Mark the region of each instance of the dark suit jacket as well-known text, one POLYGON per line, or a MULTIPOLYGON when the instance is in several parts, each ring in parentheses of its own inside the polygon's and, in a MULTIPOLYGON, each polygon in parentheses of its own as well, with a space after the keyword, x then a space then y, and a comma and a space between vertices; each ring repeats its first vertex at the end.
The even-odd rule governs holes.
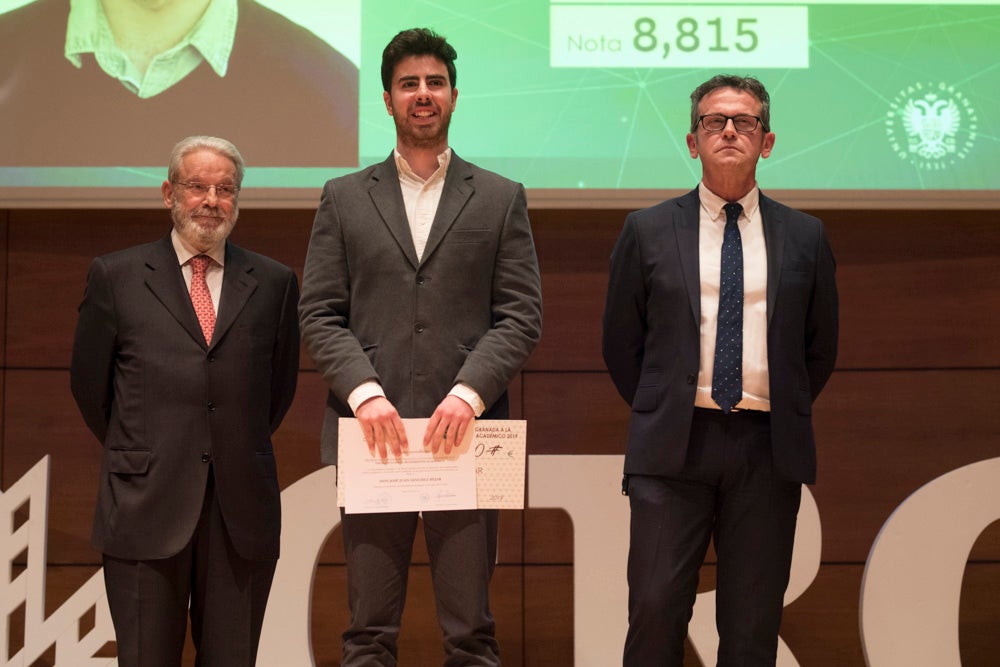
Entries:
MULTIPOLYGON (((699 198, 697 189, 687 194, 629 215, 612 254, 608 292, 604 316, 603 357, 619 393, 632 407, 625 462, 625 474, 675 475, 684 464, 696 392, 700 351, 699 198)), ((779 475, 787 480, 811 483, 816 479, 816 453, 811 417, 812 405, 834 369, 838 334, 838 302, 835 281, 835 262, 820 220, 787 207, 760 194, 760 204, 767 255, 767 345, 774 466, 779 475)))
POLYGON ((158 166, 178 140, 195 134, 225 137, 238 146, 249 164, 260 166, 353 166, 358 164, 358 69, 352 62, 304 28, 254 1, 240 0, 236 33, 225 77, 220 78, 205 61, 174 87, 149 99, 140 99, 104 72, 89 53, 79 70, 64 57, 69 0, 39 0, 0 17, 0 166, 158 166), (199 112, 205 103, 226 108, 226 113, 199 112))
POLYGON ((159 241, 96 258, 91 265, 76 332, 71 369, 71 388, 85 421, 104 447, 92 542, 102 553, 121 558, 142 560, 169 557, 186 546, 198 521, 211 462, 217 497, 236 551, 248 559, 276 559, 279 551, 280 501, 271 437, 292 401, 298 372, 297 281, 294 272, 279 263, 228 243, 216 328, 211 346, 205 343, 169 236, 159 241))
POLYGON ((457 381, 475 388, 488 408, 482 418, 502 418, 508 415, 506 387, 528 358, 541 334, 541 297, 539 273, 522 186, 468 163, 453 154, 422 260, 417 260, 393 156, 380 164, 326 183, 316 216, 305 264, 300 312, 303 339, 330 390, 322 435, 322 461, 336 465, 337 418, 354 416, 345 401, 352 390, 366 380, 378 380, 403 418, 429 417, 457 381))

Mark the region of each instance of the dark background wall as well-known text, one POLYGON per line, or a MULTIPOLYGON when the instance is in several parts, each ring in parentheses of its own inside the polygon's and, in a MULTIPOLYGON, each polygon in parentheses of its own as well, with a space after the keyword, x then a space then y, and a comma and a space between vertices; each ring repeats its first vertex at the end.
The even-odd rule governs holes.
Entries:
MULTIPOLYGON (((810 210, 825 220, 837 260, 842 314, 840 355, 836 373, 815 408, 820 473, 814 492, 823 530, 822 568, 809 590, 787 608, 781 634, 803 667, 864 665, 858 627, 858 598, 865 559, 881 525, 907 496, 928 481, 963 465, 1000 455, 1000 316, 1000 205, 990 210, 810 210)), ((47 604, 49 615, 98 568, 99 556, 89 545, 100 448, 81 422, 69 391, 68 367, 74 324, 91 257, 159 237, 170 229, 165 210, 0 210, 0 324, 2 412, 2 483, 5 491, 45 454, 51 455, 47 604)), ((615 393, 599 358, 600 317, 605 291, 607 260, 626 210, 532 210, 532 221, 543 279, 545 315, 543 341, 512 389, 516 413, 528 420, 530 454, 621 454, 628 410, 615 393)), ((572 665, 573 525, 561 510, 503 512, 500 562, 493 583, 494 607, 505 665, 572 665)), ((964 667, 995 665, 1000 647, 1000 523, 983 532, 970 556, 962 589, 960 637, 964 667)), ((275 442, 283 489, 319 467, 318 439, 325 388, 304 355, 298 394, 275 442)), ((243 210, 233 241, 286 262, 301 274, 313 214, 312 210, 243 210)), ((340 633, 346 625, 345 579, 338 530, 324 549, 314 588, 313 635, 317 665, 339 665, 340 633)), ((440 665, 440 648, 423 545, 418 543, 401 645, 402 665, 440 665)), ((710 561, 703 570, 702 589, 711 589, 715 574, 710 561)))

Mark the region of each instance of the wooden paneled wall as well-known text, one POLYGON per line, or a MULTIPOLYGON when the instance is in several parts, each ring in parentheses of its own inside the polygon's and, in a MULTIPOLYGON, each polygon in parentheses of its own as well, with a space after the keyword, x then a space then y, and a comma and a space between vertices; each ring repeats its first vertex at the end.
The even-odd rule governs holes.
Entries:
MULTIPOLYGON (((781 634, 803 667, 864 665, 858 627, 858 597, 865 560, 878 532, 895 507, 926 482, 960 466, 1000 455, 1000 334, 1000 207, 992 211, 811 210, 825 220, 837 259, 842 311, 839 367, 815 409, 820 471, 814 493, 822 519, 823 565, 811 588, 787 609, 781 634)), ((98 568, 99 556, 89 544, 100 448, 83 426, 69 392, 68 366, 76 312, 91 257, 156 238, 169 231, 168 214, 162 210, 0 210, 0 345, 2 349, 2 483, 5 490, 45 454, 51 455, 47 609, 49 614, 98 568)), ((621 454, 628 410, 615 393, 599 358, 600 324, 608 257, 626 212, 618 210, 535 210, 532 219, 543 279, 545 317, 543 341, 513 388, 515 411, 528 420, 531 454, 621 454)), ((566 514, 554 509, 502 514, 500 562, 491 588, 505 665, 541 667, 572 665, 573 527, 566 514)), ((983 532, 970 556, 962 592, 960 637, 964 667, 995 665, 1000 651, 1000 523, 983 532)), ((285 487, 319 467, 318 439, 325 389, 305 355, 296 400, 276 438, 281 484, 285 487)), ((336 531, 323 552, 314 587, 313 638, 317 665, 339 665, 340 633, 346 624, 345 581, 339 536, 336 531)), ((233 237, 236 242, 274 257, 301 272, 313 215, 308 210, 244 210, 233 237)), ((401 644, 401 663, 418 666, 439 664, 441 654, 423 545, 418 543, 401 644)), ((702 588, 711 588, 714 575, 711 561, 704 568, 702 588)))

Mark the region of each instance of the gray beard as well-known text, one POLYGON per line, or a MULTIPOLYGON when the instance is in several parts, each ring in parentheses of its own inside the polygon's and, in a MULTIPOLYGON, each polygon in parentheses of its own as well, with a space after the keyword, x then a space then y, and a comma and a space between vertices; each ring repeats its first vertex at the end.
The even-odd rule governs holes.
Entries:
POLYGON ((209 229, 201 227, 187 214, 183 212, 175 201, 171 211, 172 222, 181 236, 200 249, 210 249, 228 238, 235 225, 238 215, 238 207, 234 207, 231 219, 216 227, 209 229))

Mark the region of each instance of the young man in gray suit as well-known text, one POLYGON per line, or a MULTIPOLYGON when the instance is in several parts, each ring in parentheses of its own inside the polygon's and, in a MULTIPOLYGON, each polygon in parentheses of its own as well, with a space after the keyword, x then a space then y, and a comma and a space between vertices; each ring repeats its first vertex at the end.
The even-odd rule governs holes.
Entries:
POLYGON ((630 497, 631 531, 628 566, 629 626, 624 655, 625 666, 683 665, 683 644, 695 599, 699 568, 713 537, 718 561, 716 593, 720 667, 774 665, 802 483, 815 482, 816 458, 811 416, 813 402, 833 372, 837 350, 838 310, 834 260, 821 221, 771 200, 759 191, 754 173, 759 158, 769 157, 776 137, 770 130, 769 97, 763 85, 754 78, 717 75, 692 92, 689 152, 702 163, 702 183, 690 193, 629 215, 612 255, 604 321, 603 354, 612 379, 631 409, 622 490, 630 497))
MULTIPOLYGON (((448 127, 457 97, 454 49, 443 38, 424 28, 398 33, 383 51, 382 70, 385 108, 396 125, 396 149, 384 162, 326 183, 307 252, 299 314, 304 340, 329 389, 322 439, 322 459, 329 464, 337 463, 337 418, 357 416, 371 452, 385 459, 403 456, 410 447, 451 450, 477 417, 492 419, 508 417, 507 386, 526 361, 541 333, 540 281, 523 186, 461 160, 448 146, 448 127), (408 443, 400 418, 430 418, 422 442, 408 443)), ((492 510, 423 512, 424 527, 447 665, 500 665, 488 590, 496 556, 498 511, 492 510)), ((344 634, 343 665, 396 665, 398 636, 417 517, 416 513, 342 514, 352 624, 344 634)))
POLYGON ((71 367, 71 389, 87 425, 104 446, 92 542, 103 554, 105 581, 121 667, 180 667, 190 605, 192 637, 200 664, 253 667, 279 547, 280 497, 271 438, 293 400, 298 370, 297 277, 288 267, 226 241, 238 217, 238 195, 244 171, 242 156, 229 141, 195 135, 175 146, 161 196, 173 219, 173 231, 161 240, 96 258, 91 265, 76 330, 71 367))

